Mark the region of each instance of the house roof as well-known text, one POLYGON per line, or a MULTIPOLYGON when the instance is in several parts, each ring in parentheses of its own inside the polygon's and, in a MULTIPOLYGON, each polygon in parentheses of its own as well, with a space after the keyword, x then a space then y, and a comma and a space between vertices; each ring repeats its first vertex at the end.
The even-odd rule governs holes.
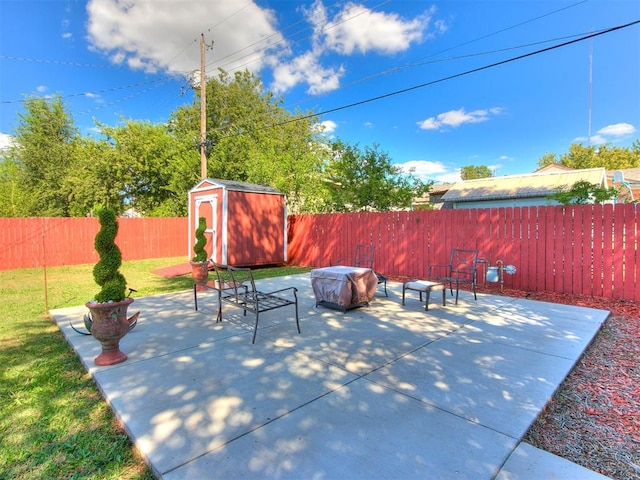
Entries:
POLYGON ((573 168, 566 166, 562 164, 555 163, 551 163, 544 166, 534 171, 534 173, 551 173, 569 171, 577 170, 573 168))
POLYGON ((429 191, 430 194, 440 194, 444 193, 449 190, 452 186, 454 184, 450 183, 437 183, 439 184, 434 184, 430 186, 429 191))
POLYGON ((259 193, 282 194, 282 192, 275 188, 267 185, 258 184, 229 180, 207 178, 200 181, 192 190, 196 190, 200 188, 205 184, 210 184, 215 186, 219 186, 231 191, 238 191, 259 193))
POLYGON ((601 168, 551 172, 546 171, 540 172, 535 172, 531 174, 484 178, 464 181, 454 184, 442 198, 445 202, 459 202, 483 200, 493 200, 509 198, 521 198, 544 197, 553 193, 562 188, 568 188, 578 181, 586 181, 593 184, 602 185, 606 184, 605 169, 601 168))
POLYGON ((640 168, 627 168, 629 169, 611 170, 607 170, 606 174, 608 178, 612 179, 616 171, 621 171, 623 174, 625 182, 632 184, 640 184, 640 168))

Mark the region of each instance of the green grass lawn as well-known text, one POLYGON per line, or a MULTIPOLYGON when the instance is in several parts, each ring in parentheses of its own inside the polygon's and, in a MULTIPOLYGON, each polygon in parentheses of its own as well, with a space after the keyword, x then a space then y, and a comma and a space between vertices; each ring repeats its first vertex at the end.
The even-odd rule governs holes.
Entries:
MULTIPOLYGON (((44 269, 25 269, 0 272, 0 479, 152 479, 153 475, 131 444, 89 376, 55 324, 47 315, 47 310, 85 304, 100 289, 92 280, 92 264, 46 269, 46 294, 44 269)), ((124 262, 121 270, 131 287, 137 290, 136 297, 188 289, 193 285, 189 275, 167 279, 151 274, 153 270, 185 262, 184 257, 124 262)), ((256 269, 255 278, 261 278, 306 272, 311 269, 293 267, 256 269)))

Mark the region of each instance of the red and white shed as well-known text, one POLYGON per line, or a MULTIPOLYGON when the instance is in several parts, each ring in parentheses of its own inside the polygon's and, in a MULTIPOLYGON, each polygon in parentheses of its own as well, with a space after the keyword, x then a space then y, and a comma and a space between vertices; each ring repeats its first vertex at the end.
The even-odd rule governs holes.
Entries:
POLYGON ((287 233, 285 195, 276 189, 268 186, 234 181, 207 178, 199 182, 189 193, 189 251, 192 256, 196 228, 200 217, 205 217, 207 226, 206 234, 207 240, 206 248, 210 258, 218 263, 236 266, 252 266, 278 264, 286 263, 287 233))

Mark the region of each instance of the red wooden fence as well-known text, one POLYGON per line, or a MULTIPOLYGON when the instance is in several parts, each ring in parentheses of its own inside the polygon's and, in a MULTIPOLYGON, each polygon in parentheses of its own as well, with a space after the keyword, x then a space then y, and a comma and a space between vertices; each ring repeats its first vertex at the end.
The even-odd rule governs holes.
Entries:
POLYGON ((478 249, 481 257, 494 266, 498 260, 518 268, 514 275, 504 275, 505 287, 534 291, 552 291, 640 301, 640 253, 638 249, 638 208, 631 204, 621 205, 593 205, 562 207, 529 207, 482 209, 289 216, 289 240, 288 257, 291 264, 309 266, 326 266, 338 258, 351 256, 357 243, 373 243, 376 248, 374 268, 392 278, 426 278, 429 264, 447 263, 453 247, 478 249))
MULTIPOLYGON (((517 267, 515 275, 504 275, 505 286, 530 291, 550 291, 640 301, 640 252, 638 246, 638 210, 636 204, 621 205, 594 205, 563 207, 525 207, 488 209, 310 215, 289 216, 288 221, 288 260, 290 264, 304 266, 325 266, 342 257, 350 257, 357 243, 373 243, 376 247, 374 269, 393 278, 426 278, 428 265, 447 263, 451 248, 477 248, 482 258, 494 265, 499 260, 517 267)), ((93 240, 99 226, 96 218, 0 218, 0 270, 34 267, 94 263, 98 258, 93 247, 93 240)), ((187 218, 160 218, 130 219, 122 218, 117 239, 125 260, 182 256, 189 259, 187 218)))
MULTIPOLYGON (((0 271, 10 269, 95 263, 99 258, 93 246, 94 238, 99 228, 98 218, 71 218, 65 217, 39 218, 0 218, 0 271)), ((118 235, 116 241, 122 252, 123 260, 131 260, 179 256, 184 255, 186 261, 188 257, 188 229, 187 218, 120 218, 118 235)))

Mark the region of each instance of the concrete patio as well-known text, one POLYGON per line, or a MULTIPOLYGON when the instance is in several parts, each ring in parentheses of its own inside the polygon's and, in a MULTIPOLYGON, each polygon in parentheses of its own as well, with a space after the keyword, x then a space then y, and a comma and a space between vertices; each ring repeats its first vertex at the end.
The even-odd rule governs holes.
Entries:
POLYGON ((442 305, 433 297, 427 313, 415 295, 408 295, 406 306, 401 306, 401 284, 388 283, 389 297, 385 297, 381 287, 371 305, 344 313, 316 306, 308 274, 257 281, 259 289, 266 290, 294 286, 298 288, 301 334, 296 333, 293 307, 262 313, 256 343, 252 346, 253 317, 225 305, 222 323, 215 323, 216 297, 212 292, 199 295, 199 312, 194 311, 192 291, 137 298, 129 312, 141 311, 137 327, 121 341, 121 349, 130 356, 124 364, 97 368, 92 361, 101 348, 95 339, 73 332, 69 322, 81 327, 85 306, 55 310, 51 313, 154 472, 162 479, 394 479, 415 478, 496 479, 607 478, 519 441, 607 318, 606 311, 490 295, 478 295, 477 303, 469 292, 461 292, 459 305, 442 305))

